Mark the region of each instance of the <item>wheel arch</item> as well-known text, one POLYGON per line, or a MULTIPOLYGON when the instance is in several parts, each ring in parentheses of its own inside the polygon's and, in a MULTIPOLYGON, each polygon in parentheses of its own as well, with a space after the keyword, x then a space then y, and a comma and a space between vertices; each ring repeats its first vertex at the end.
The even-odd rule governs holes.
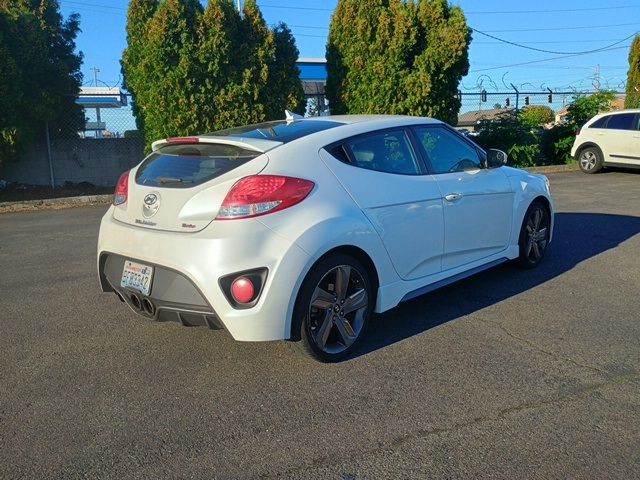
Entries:
POLYGON ((574 158, 577 160, 584 149, 588 148, 593 147, 597 148, 600 152, 602 154, 603 154, 602 149, 595 143, 591 141, 587 141, 581 144, 580 144, 576 150, 576 154, 574 158))
MULTIPOLYGON (((553 237, 554 229, 554 209, 550 199, 543 195, 538 195, 532 199, 527 206, 527 208, 525 209, 520 222, 521 228, 525 221, 527 213, 531 207, 535 202, 541 202, 549 214, 551 231, 550 232, 549 241, 551 241, 553 237)), ((518 236, 518 241, 520 236, 520 230, 518 236)))
POLYGON ((553 211, 551 204, 548 198, 542 195, 540 195, 536 197, 531 201, 529 206, 536 202, 537 201, 542 202, 550 216, 552 215, 553 211))
POLYGON ((300 341, 300 323, 301 319, 295 317, 296 306, 301 289, 305 281, 316 265, 323 260, 328 257, 339 254, 349 255, 359 261, 366 268, 371 280, 373 293, 376 296, 373 298, 374 306, 377 299, 379 284, 379 275, 377 267, 368 253, 360 247, 353 245, 340 245, 330 249, 317 258, 306 271, 302 280, 295 290, 294 301, 294 307, 291 312, 289 326, 288 338, 293 341, 300 341))

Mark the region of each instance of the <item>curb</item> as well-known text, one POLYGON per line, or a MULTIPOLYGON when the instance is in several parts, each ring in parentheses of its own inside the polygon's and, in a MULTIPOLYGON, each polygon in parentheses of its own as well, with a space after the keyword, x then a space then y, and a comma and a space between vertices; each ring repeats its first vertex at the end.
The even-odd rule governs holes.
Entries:
POLYGON ((26 211, 59 209, 111 203, 113 195, 108 194, 106 195, 92 195, 72 197, 68 197, 11 202, 0 202, 0 213, 9 213, 26 211))
POLYGON ((572 164, 554 165, 524 168, 522 169, 531 173, 546 173, 550 174, 555 173, 562 173, 578 171, 579 167, 577 163, 572 164))

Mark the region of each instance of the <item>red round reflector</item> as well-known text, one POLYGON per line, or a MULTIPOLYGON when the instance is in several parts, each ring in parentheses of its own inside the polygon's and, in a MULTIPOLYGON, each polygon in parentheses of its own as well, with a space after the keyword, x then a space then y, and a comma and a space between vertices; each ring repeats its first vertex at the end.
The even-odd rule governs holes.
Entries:
POLYGON ((231 289, 231 293, 235 301, 243 304, 251 302, 254 298, 255 290, 253 283, 249 279, 245 277, 239 277, 232 282, 231 289))

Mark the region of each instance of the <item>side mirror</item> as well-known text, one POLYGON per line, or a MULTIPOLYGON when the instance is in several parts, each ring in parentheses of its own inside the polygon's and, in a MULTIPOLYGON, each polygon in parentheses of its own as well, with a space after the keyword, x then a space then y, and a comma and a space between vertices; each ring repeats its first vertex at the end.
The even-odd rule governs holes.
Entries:
POLYGON ((491 149, 487 151, 486 166, 488 168, 498 168, 506 164, 508 158, 506 153, 500 150, 495 149, 491 149))

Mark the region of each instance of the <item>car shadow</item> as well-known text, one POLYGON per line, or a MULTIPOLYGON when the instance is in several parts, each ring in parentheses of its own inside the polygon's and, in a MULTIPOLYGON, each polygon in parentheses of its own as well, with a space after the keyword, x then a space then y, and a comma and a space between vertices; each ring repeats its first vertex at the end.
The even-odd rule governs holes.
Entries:
POLYGON ((617 166, 606 166, 602 171, 597 174, 601 174, 620 173, 633 174, 640 175, 640 168, 627 167, 617 166))
POLYGON ((359 347, 350 358, 354 358, 385 347, 443 324, 497 303, 531 289, 565 273, 581 262, 614 248, 640 232, 640 217, 590 213, 556 213, 554 237, 542 263, 534 270, 524 270, 507 263, 404 303, 387 312, 373 317, 368 330, 359 347))

